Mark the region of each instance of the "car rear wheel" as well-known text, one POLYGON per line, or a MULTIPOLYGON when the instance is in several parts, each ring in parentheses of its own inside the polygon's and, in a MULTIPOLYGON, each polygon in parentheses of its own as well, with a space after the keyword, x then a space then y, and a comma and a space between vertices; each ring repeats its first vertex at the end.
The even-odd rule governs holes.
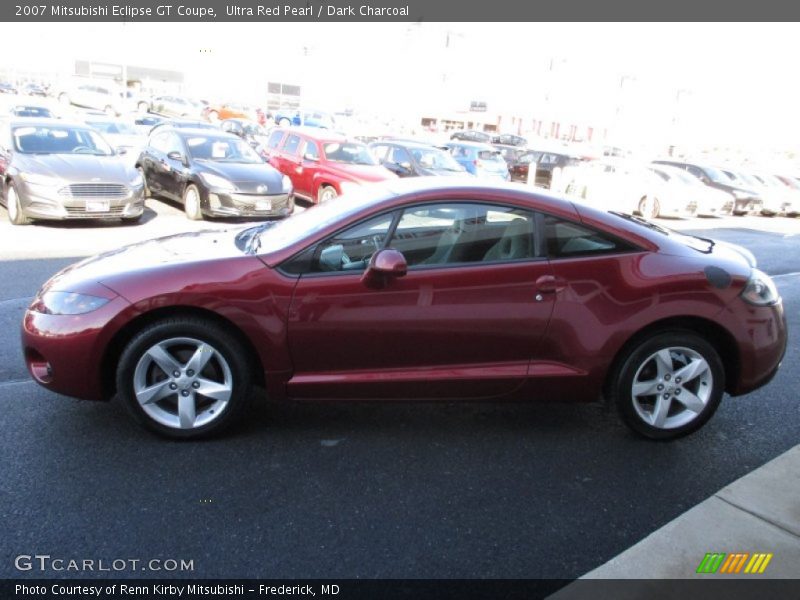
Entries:
POLYGON ((61 93, 58 97, 59 102, 64 105, 70 105, 71 101, 67 93, 61 93))
POLYGON ((721 400, 725 386, 722 362, 716 349, 701 337, 689 331, 672 331, 656 334, 633 348, 622 362, 611 383, 611 395, 625 423, 636 432, 648 438, 664 440, 678 438, 699 429, 715 412, 721 400))
POLYGON ((169 437, 185 439, 202 437, 218 433, 232 424, 245 413, 251 398, 251 375, 246 351, 237 339, 216 323, 188 317, 165 320, 149 326, 132 339, 121 356, 116 377, 118 393, 136 421, 147 429, 169 437))
POLYGON ((278 124, 283 127, 287 127, 291 126, 291 121, 287 118, 284 117, 279 120, 278 124))
POLYGON ((31 220, 24 214, 18 194, 13 183, 9 183, 7 191, 7 208, 10 222, 14 225, 27 225, 31 223, 31 220))
POLYGON ((209 121, 214 122, 218 122, 219 120, 219 115, 217 111, 211 111, 208 113, 208 117, 209 121))
POLYGON ((198 188, 194 185, 190 184, 186 188, 183 195, 184 209, 187 217, 191 220, 202 220, 203 218, 200 196, 198 188))
POLYGON ((658 199, 647 196, 641 198, 638 206, 638 210, 642 217, 650 219, 659 217, 660 212, 660 205, 658 199))
POLYGON ((338 195, 335 189, 330 185, 320 187, 318 191, 317 198, 319 204, 327 202, 337 197, 338 195))
POLYGON ((137 108, 138 112, 142 113, 146 113, 148 112, 150 107, 149 107, 148 103, 144 102, 140 102, 137 104, 137 108))

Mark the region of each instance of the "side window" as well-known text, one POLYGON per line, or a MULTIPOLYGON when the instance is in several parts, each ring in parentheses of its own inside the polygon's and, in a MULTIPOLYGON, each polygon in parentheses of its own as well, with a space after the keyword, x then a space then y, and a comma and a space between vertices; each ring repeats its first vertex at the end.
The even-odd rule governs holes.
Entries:
POLYGON ((386 160, 389 147, 385 145, 376 145, 369 148, 376 160, 382 162, 386 160))
POLYGON ((314 141, 306 140, 303 151, 303 158, 310 160, 319 160, 319 150, 317 145, 314 141))
POLYGON ((387 235, 395 214, 390 213, 366 221, 340 232, 296 256, 282 266, 282 270, 288 273, 297 275, 311 273, 351 272, 356 273, 363 272, 373 254, 384 247, 387 235))
POLYGON ((411 158, 408 152, 403 148, 394 146, 391 152, 390 162, 394 163, 399 165, 405 163, 411 163, 411 158))
POLYGON ((549 258, 557 258, 587 256, 625 252, 635 249, 632 245, 624 241, 573 222, 548 215, 545 219, 545 231, 549 258))
POLYGON ((151 137, 149 144, 152 148, 162 153, 166 154, 169 150, 169 137, 170 137, 168 132, 161 132, 151 137))
POLYGON ((269 148, 274 149, 278 147, 283 137, 283 131, 278 130, 273 132, 270 136, 267 144, 269 148))
POLYGON ((174 152, 180 152, 181 154, 185 154, 183 143, 177 135, 168 132, 167 137, 167 153, 174 152))
POLYGON ((293 135, 289 135, 283 147, 283 151, 289 154, 296 155, 301 140, 299 136, 293 135))
POLYGON ((389 245, 405 254, 409 267, 435 266, 531 259, 535 257, 533 213, 518 208, 467 203, 449 203, 422 206, 405 210, 389 245))

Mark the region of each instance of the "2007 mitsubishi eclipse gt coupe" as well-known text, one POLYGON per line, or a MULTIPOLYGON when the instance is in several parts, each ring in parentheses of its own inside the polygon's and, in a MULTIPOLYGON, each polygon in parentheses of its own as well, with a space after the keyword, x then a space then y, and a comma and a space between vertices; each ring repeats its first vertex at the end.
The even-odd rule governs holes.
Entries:
POLYGON ((768 383, 778 370, 788 339, 781 299, 771 279, 756 268, 753 255, 738 246, 682 235, 634 217, 604 212, 512 184, 485 184, 473 179, 443 177, 396 180, 366 187, 282 221, 233 230, 188 233, 139 243, 90 258, 64 269, 45 284, 24 316, 22 339, 27 367, 35 380, 52 391, 80 398, 100 400, 118 395, 139 424, 169 437, 191 438, 215 434, 246 413, 253 386, 278 399, 507 399, 553 401, 611 400, 628 426, 650 439, 676 438, 698 429, 712 416, 724 394, 742 395, 768 383))

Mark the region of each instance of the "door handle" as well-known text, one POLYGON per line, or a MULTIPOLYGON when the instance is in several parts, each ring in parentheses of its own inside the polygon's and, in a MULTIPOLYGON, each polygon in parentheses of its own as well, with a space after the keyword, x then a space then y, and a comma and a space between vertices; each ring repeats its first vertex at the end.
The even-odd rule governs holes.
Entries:
POLYGON ((538 277, 535 283, 538 291, 544 293, 556 293, 562 290, 566 287, 566 282, 564 279, 550 275, 545 275, 538 277))

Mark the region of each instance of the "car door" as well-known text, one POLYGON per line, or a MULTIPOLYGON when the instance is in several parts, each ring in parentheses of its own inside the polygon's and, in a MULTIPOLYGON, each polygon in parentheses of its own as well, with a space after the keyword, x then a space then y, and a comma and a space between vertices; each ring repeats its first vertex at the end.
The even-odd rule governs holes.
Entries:
POLYGON ((284 140, 279 153, 276 157, 277 167, 279 171, 288 176, 291 180, 296 192, 298 192, 301 181, 302 169, 301 158, 299 154, 302 138, 298 135, 293 133, 289 133, 284 140))
POLYGON ((535 358, 553 309, 555 294, 536 289, 549 281, 552 272, 535 239, 535 214, 525 210, 504 205, 445 202, 421 205, 370 219, 335 235, 288 262, 287 268, 301 266, 288 317, 288 338, 295 371, 287 389, 292 396, 385 398, 392 397, 469 398, 490 397, 511 393, 526 380, 530 361, 535 358), (383 246, 402 251, 408 262, 408 273, 380 289, 368 288, 361 279, 370 255, 383 246), (503 250, 514 241, 514 255, 503 250))
POLYGON ((298 156, 300 161, 299 168, 295 165, 296 175, 292 182, 296 182, 295 192, 307 197, 313 198, 315 188, 314 183, 320 168, 320 153, 318 143, 308 139, 304 139, 301 144, 298 156))

